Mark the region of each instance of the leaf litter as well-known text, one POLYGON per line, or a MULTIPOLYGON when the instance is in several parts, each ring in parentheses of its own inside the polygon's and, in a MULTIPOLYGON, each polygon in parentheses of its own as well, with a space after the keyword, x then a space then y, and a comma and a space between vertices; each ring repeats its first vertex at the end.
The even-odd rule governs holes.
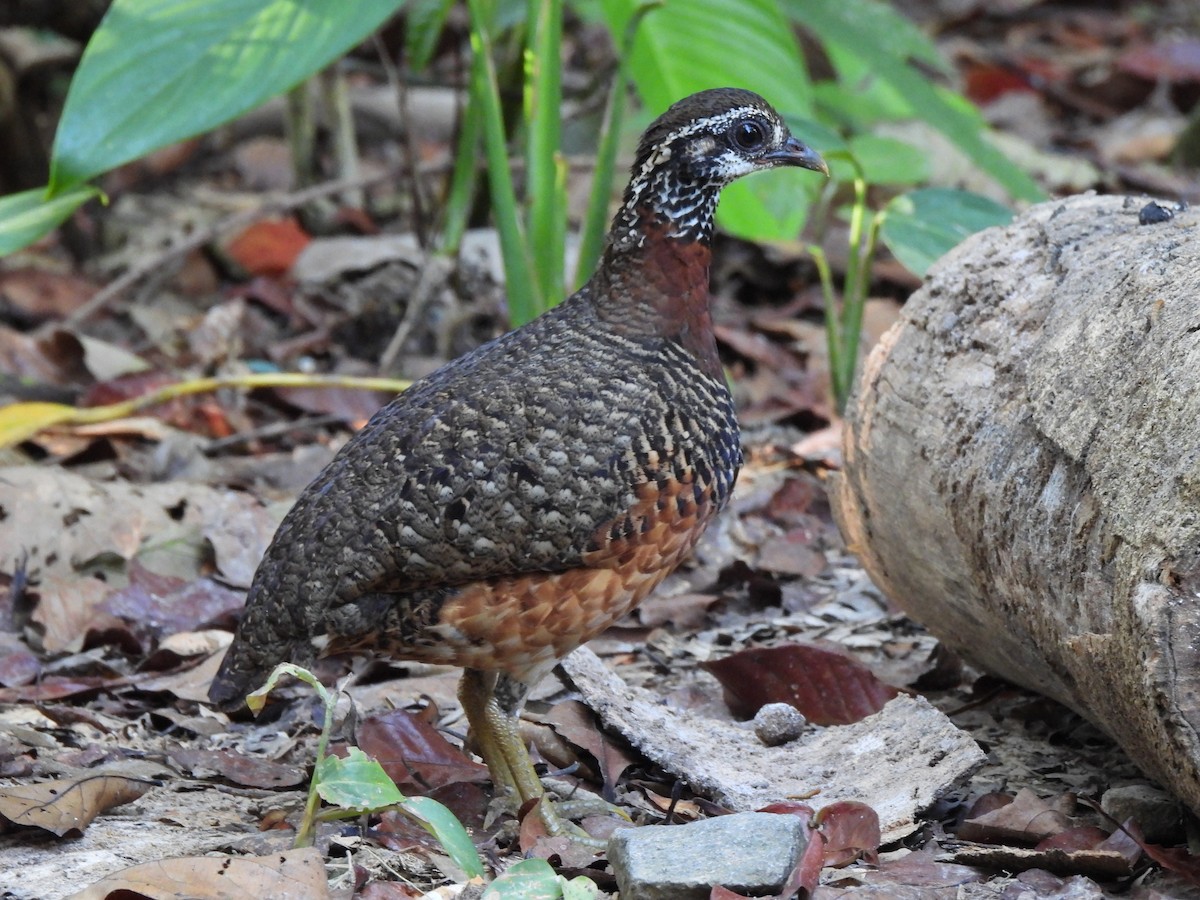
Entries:
MULTIPOLYGON (((0 773, 30 785, 100 777, 115 762, 153 760, 162 785, 91 820, 78 840, 38 851, 23 830, 0 835, 0 860, 29 883, 68 891, 134 853, 147 857, 249 850, 268 869, 287 845, 286 821, 299 796, 284 782, 311 765, 313 717, 305 702, 282 704, 275 721, 233 722, 202 704, 240 589, 246 586, 286 498, 335 450, 343 435, 331 423, 362 421, 376 398, 273 391, 176 404, 138 422, 42 434, 23 448, 72 467, 17 467, 0 472, 0 567, 14 588, 0 607, 0 701, 13 705, 0 720, 0 773), (7 717, 36 703, 40 717, 7 717), (297 408, 332 418, 291 419, 297 408)), ((600 791, 640 816, 688 818, 722 811, 697 788, 754 737, 722 701, 722 686, 700 665, 735 667, 757 656, 768 664, 738 671, 746 716, 762 696, 801 701, 770 681, 775 659, 792 677, 824 670, 832 696, 864 694, 856 679, 923 690, 934 706, 986 746, 988 759, 966 785, 931 792, 919 831, 881 851, 879 863, 823 871, 819 897, 868 889, 899 897, 962 890, 996 868, 1036 866, 1008 884, 1012 894, 1101 895, 1081 854, 1130 855, 1129 847, 1103 847, 1095 816, 1069 808, 1065 795, 1098 796, 1107 787, 1141 778, 1105 739, 1076 717, 940 659, 934 642, 873 592, 833 534, 819 478, 836 461, 815 296, 796 287, 808 278, 786 249, 765 266, 760 249, 732 249, 717 268, 721 346, 733 375, 752 459, 733 504, 692 561, 634 615, 593 645, 650 713, 668 712, 706 732, 702 762, 630 749, 651 742, 636 726, 616 735, 594 721, 600 691, 540 685, 529 710, 538 743, 564 783, 594 777, 600 791), (834 646, 859 664, 853 675, 787 648, 834 646), (780 292, 779 305, 747 313, 730 295, 780 292), (991 792, 1010 802, 971 812, 972 801, 991 792), (971 868, 948 861, 973 852, 971 868), (763 285, 764 271, 788 287, 763 285)), ((437 291, 420 317, 404 306, 426 261, 415 241, 388 248, 350 238, 326 258, 356 256, 353 278, 331 270, 291 282, 321 243, 285 216, 242 227, 234 254, 255 275, 217 296, 226 263, 193 251, 124 314, 143 332, 131 335, 119 316, 96 316, 96 336, 54 326, 95 293, 90 278, 19 269, 0 286, 26 324, 0 323, 0 363, 6 372, 35 380, 49 402, 127 395, 181 367, 370 367, 397 336, 412 375, 466 349, 499 329, 500 293, 478 272, 459 272, 466 289, 437 291)), ((1017 26, 994 51, 1003 64, 984 68, 992 53, 964 55, 967 84, 993 121, 1012 122, 1024 141, 1041 128, 1049 145, 1090 145, 1101 162, 1118 158, 1130 183, 1175 194, 1188 188, 1154 164, 1165 144, 1125 114, 1129 78, 1194 91, 1194 46, 1142 32, 1111 11, 1094 9, 1081 18, 1005 16, 1017 26), (1111 127, 1080 126, 1086 116, 1111 127), (1069 114, 1048 117, 1051 103, 1069 114)), ((391 682, 363 680, 350 691, 365 710, 404 705, 355 733, 355 741, 440 798, 455 794, 464 819, 482 821, 481 767, 462 752, 452 672, 394 665, 391 682), (440 700, 418 712, 412 699, 426 691, 440 700)), ((202 230, 234 196, 182 205, 178 197, 136 192, 138 174, 128 171, 106 224, 131 237, 101 268, 157 256, 165 220, 202 230)), ((367 845, 344 868, 368 895, 404 895, 388 879, 397 871, 431 873, 418 857, 367 845)), ((836 792, 875 790, 846 757, 832 759, 804 788, 818 813, 851 801, 836 792)), ((199 894, 210 860, 168 859, 110 889, 151 892, 178 883, 199 894)), ((876 711, 849 703, 848 722, 804 734, 797 744, 838 747, 837 733, 871 737, 871 718, 917 707, 903 694, 876 711)), ((1158 864, 1196 880, 1196 863, 1185 852, 1142 843, 1158 864)), ((921 12, 965 42, 960 11, 932 3, 921 12)), ((881 259, 875 277, 886 290, 908 290, 912 281, 881 259)), ((1099 170, 1078 166, 1045 179, 1086 179, 1071 189, 1091 187, 1099 170)), ((525 833, 519 842, 553 856, 553 839, 525 833)), ((886 803, 872 804, 888 835, 898 817, 886 803)), ((862 764, 888 765, 887 748, 867 747, 862 764)), ((284 896, 276 884, 246 875, 262 896, 284 896)), ((931 170, 954 172, 930 141, 931 170)), ((885 322, 896 304, 886 296, 873 301, 885 322)), ((480 841, 495 852, 497 834, 480 829, 480 841)))

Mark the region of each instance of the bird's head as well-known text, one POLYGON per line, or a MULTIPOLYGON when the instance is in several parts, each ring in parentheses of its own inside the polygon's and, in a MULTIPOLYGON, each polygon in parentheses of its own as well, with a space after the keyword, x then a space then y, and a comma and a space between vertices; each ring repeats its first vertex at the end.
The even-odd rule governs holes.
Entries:
POLYGON ((711 229, 711 218, 720 190, 735 179, 760 170, 782 166, 797 166, 828 174, 828 167, 817 153, 792 136, 782 117, 759 95, 743 89, 723 88, 698 92, 675 103, 646 130, 638 147, 623 210, 629 218, 649 215, 669 227, 676 237, 706 239, 711 229))

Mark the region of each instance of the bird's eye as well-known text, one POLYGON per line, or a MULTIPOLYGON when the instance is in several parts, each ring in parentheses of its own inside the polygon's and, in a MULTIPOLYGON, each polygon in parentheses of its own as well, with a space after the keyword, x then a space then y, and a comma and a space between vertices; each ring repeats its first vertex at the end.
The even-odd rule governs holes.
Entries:
POLYGON ((741 149, 749 151, 761 148, 765 141, 765 130, 760 123, 752 121, 742 121, 732 127, 730 135, 734 144, 741 149))

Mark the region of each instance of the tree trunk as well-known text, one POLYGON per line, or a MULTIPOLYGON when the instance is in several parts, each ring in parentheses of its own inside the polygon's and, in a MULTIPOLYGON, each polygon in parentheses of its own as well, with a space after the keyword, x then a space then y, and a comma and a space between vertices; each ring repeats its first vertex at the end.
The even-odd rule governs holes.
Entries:
POLYGON ((989 671, 1060 700, 1110 733, 1142 769, 1200 812, 1200 288, 1200 216, 1186 211, 1161 224, 1138 225, 1142 200, 1084 196, 1031 208, 1010 226, 977 234, 941 261, 868 360, 846 422, 843 470, 831 490, 842 531, 879 587, 953 649, 989 671))

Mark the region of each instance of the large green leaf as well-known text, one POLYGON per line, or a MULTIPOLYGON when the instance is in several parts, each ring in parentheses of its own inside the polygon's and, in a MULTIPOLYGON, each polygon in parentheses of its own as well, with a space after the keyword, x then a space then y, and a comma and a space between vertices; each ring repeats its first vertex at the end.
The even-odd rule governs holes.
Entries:
POLYGON ((168 144, 202 132, 230 120, 304 80, 366 37, 401 6, 405 0, 357 0, 352 6, 336 0, 115 0, 89 43, 72 82, 56 136, 51 165, 50 195, 58 195, 94 176, 168 144))
MULTIPOLYGON (((825 45, 838 47, 832 55, 857 59, 859 71, 869 73, 886 83, 887 90, 903 98, 910 106, 912 113, 943 133, 985 171, 998 180, 1014 197, 1034 201, 1044 197, 1035 182, 983 137, 981 120, 961 100, 934 85, 924 73, 910 65, 910 58, 928 62, 926 49, 913 35, 911 26, 900 26, 901 20, 887 5, 876 0, 781 0, 782 5, 794 19, 817 35, 825 45)), ((855 77, 842 70, 843 80, 855 77)))
POLYGON ((899 261, 916 274, 923 276, 934 262, 969 235, 988 227, 1007 224, 1012 218, 1011 210, 979 195, 966 191, 941 188, 929 188, 913 191, 895 198, 885 208, 880 233, 883 240, 899 261))
MULTIPOLYGON (((811 87, 793 31, 776 0, 669 0, 662 9, 648 12, 637 31, 629 61, 630 76, 647 107, 656 115, 680 98, 705 88, 733 86, 751 89, 763 95, 785 115, 811 117, 812 105, 811 87)), ((745 238, 793 238, 802 226, 819 178, 792 171, 767 172, 731 186, 725 192, 718 211, 718 220, 724 228, 745 238)), ((639 0, 612 0, 603 6, 612 33, 621 35, 639 0)))
POLYGON ((0 197, 0 257, 31 243, 49 232, 63 221, 76 209, 86 201, 101 194, 97 189, 86 185, 77 187, 47 202, 45 187, 0 197))
POLYGON ((484 869, 477 851, 468 833, 456 816, 445 806, 432 798, 420 796, 406 798, 400 805, 401 810, 418 822, 438 840, 450 856, 464 871, 469 877, 483 877, 484 869))

